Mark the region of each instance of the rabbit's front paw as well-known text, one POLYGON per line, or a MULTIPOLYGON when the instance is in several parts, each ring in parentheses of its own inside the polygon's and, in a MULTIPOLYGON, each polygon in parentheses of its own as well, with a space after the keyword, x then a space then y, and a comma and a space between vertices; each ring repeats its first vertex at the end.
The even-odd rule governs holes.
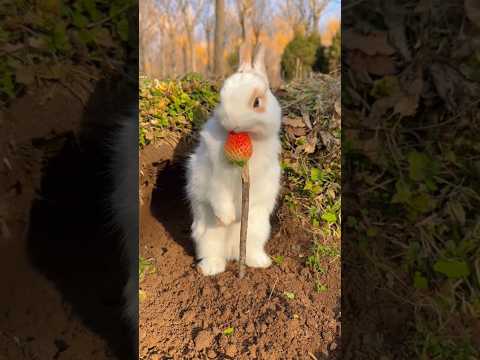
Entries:
POLYGON ((232 224, 236 219, 235 210, 233 206, 234 205, 230 206, 232 207, 224 206, 220 209, 217 209, 217 211, 215 211, 215 216, 219 225, 226 226, 232 224))
POLYGON ((226 265, 226 260, 218 257, 208 257, 210 258, 205 258, 200 261, 198 265, 201 270, 202 274, 208 276, 215 275, 224 271, 225 271, 226 265))
POLYGON ((248 254, 247 254, 246 258, 246 262, 247 266, 251 267, 262 268, 266 268, 270 266, 272 262, 269 256, 263 251, 260 251, 248 254))

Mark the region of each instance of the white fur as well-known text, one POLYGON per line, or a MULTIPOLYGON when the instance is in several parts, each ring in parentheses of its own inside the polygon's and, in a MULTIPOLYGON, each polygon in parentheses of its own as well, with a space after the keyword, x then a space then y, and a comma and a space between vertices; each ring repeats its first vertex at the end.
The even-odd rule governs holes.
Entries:
POLYGON ((279 157, 281 146, 279 135, 281 120, 281 110, 278 102, 268 87, 268 82, 261 68, 256 66, 252 69, 235 73, 225 81, 220 94, 220 103, 213 116, 207 122, 200 133, 200 141, 187 163, 187 191, 193 216, 192 233, 200 268, 204 275, 214 275, 224 271, 228 260, 238 260, 241 208, 241 169, 226 160, 223 151, 223 146, 229 130, 250 132, 253 145, 253 154, 248 163, 250 174, 250 195, 246 263, 252 267, 267 267, 271 265, 271 259, 266 253, 264 247, 270 235, 270 216, 274 208, 280 187, 280 171, 279 157), (266 112, 256 113, 249 102, 252 93, 255 88, 267 91, 266 112))
MULTIPOLYGON (((110 203, 112 218, 112 225, 121 231, 124 259, 128 267, 128 281, 124 289, 124 296, 126 304, 124 315, 130 323, 131 328, 137 333, 138 329, 138 216, 138 119, 133 110, 128 116, 122 118, 119 122, 119 128, 114 133, 110 141, 113 156, 110 170, 113 175, 113 184, 114 188, 110 198, 110 203)), ((136 345, 138 333, 133 340, 136 345)))

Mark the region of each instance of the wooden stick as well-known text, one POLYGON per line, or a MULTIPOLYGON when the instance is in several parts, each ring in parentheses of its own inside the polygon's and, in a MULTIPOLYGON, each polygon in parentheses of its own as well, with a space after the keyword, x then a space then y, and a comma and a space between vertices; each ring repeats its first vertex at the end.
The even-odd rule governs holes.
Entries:
POLYGON ((248 162, 242 167, 242 209, 241 216, 240 239, 240 246, 239 269, 239 278, 242 279, 245 274, 246 245, 247 235, 248 222, 249 202, 249 189, 250 183, 248 162))

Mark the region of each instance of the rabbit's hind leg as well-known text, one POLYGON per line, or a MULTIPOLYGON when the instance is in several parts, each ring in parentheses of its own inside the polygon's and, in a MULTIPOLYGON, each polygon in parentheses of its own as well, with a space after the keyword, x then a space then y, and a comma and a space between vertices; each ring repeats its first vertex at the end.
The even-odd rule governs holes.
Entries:
POLYGON ((272 262, 270 257, 265 251, 265 246, 269 238, 271 229, 269 214, 266 211, 251 209, 251 217, 249 214, 248 228, 248 232, 246 248, 246 264, 251 267, 265 268, 270 266, 272 262))
POLYGON ((192 225, 192 236, 196 246, 196 256, 200 261, 198 265, 204 275, 214 275, 225 271, 226 265, 225 247, 226 227, 219 225, 212 211, 205 206, 200 212, 201 213, 194 214, 194 225, 192 225))
MULTIPOLYGON (((265 268, 271 265, 271 260, 264 250, 265 245, 268 240, 270 233, 270 223, 269 216, 264 210, 259 210, 251 209, 248 222, 246 246, 246 264, 251 267, 256 267, 265 268)), ((226 256, 228 260, 239 260, 240 222, 236 222, 227 227, 226 248, 226 256)))

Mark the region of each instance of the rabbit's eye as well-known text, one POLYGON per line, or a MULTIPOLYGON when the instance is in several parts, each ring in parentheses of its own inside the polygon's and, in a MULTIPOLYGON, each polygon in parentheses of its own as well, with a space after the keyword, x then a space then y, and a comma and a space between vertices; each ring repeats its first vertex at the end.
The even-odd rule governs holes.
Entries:
POLYGON ((257 98, 255 98, 253 106, 254 108, 258 108, 260 105, 260 100, 257 96, 257 98))

